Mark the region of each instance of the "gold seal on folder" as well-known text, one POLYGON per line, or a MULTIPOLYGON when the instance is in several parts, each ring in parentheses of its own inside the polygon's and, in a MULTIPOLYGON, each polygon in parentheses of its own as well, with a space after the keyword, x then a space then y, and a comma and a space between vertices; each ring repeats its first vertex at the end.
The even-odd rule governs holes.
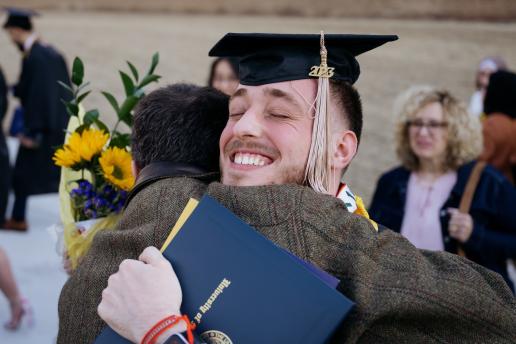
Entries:
POLYGON ((210 330, 201 334, 201 338, 209 344, 234 344, 231 340, 227 335, 222 332, 214 330, 210 330))

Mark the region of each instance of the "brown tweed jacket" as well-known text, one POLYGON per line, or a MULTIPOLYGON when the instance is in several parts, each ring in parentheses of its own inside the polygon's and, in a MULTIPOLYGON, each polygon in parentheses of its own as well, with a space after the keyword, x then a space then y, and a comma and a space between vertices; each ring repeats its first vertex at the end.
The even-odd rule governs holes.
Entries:
POLYGON ((206 184, 192 178, 170 178, 157 181, 140 191, 130 202, 116 231, 101 233, 95 238, 91 250, 63 288, 59 303, 59 328, 58 343, 91 343, 105 325, 95 312, 108 278, 125 258, 135 258, 149 245, 160 247, 190 197, 200 198, 204 193, 209 194, 270 239, 298 256, 311 262, 341 279, 339 290, 357 304, 334 336, 334 343, 463 343, 508 343, 516 341, 516 301, 503 280, 498 275, 460 257, 445 253, 436 253, 418 250, 398 234, 388 230, 377 233, 365 219, 347 212, 341 201, 329 196, 318 194, 306 187, 291 185, 248 187, 231 187, 216 183, 206 184))

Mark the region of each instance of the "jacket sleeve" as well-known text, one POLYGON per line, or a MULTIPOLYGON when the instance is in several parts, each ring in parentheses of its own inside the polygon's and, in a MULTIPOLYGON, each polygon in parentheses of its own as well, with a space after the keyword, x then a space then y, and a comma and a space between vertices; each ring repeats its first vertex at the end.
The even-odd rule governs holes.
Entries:
POLYGON ((466 248, 473 248, 480 252, 486 252, 495 253, 503 257, 514 259, 516 258, 516 234, 508 234, 490 231, 485 229, 483 226, 475 226, 473 234, 466 244, 466 248))
POLYGON ((468 250, 472 250, 478 253, 483 254, 496 255, 507 258, 516 258, 516 228, 513 229, 512 233, 507 233, 501 232, 488 228, 481 224, 474 224, 472 235, 465 244, 465 248, 468 250))
POLYGON ((343 266, 343 277, 338 289, 357 304, 344 322, 331 343, 356 342, 412 342, 491 342, 509 343, 516 338, 516 301, 508 287, 500 276, 464 258, 444 252, 434 252, 417 249, 399 234, 386 230, 379 233, 374 238, 360 231, 355 224, 348 234, 346 248, 342 253, 348 262, 353 262, 350 267, 343 266))
POLYGON ((465 243, 465 248, 482 254, 486 253, 499 255, 511 258, 516 258, 516 212, 514 208, 516 204, 516 190, 505 177, 496 172, 487 171, 486 177, 489 181, 488 185, 482 190, 479 190, 480 195, 483 195, 482 203, 484 215, 488 221, 475 221, 475 216, 473 216, 474 226, 472 234, 469 240, 465 243))

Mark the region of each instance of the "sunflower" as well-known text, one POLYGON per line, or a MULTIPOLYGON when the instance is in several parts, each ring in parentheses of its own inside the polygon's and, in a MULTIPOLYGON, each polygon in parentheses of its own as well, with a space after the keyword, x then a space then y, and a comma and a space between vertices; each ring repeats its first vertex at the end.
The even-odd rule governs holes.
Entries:
POLYGON ((81 134, 74 132, 71 136, 67 145, 72 149, 79 153, 83 161, 87 162, 91 161, 94 156, 100 153, 107 142, 109 138, 109 134, 105 133, 103 131, 95 129, 85 129, 81 134))
POLYGON ((105 179, 115 186, 123 190, 129 190, 134 184, 134 176, 132 175, 131 164, 131 154, 124 149, 113 147, 104 151, 99 159, 99 162, 105 179))
POLYGON ((53 159, 58 166, 74 168, 78 163, 86 163, 92 161, 92 158, 100 153, 107 142, 109 138, 109 135, 103 131, 95 129, 86 129, 81 132, 73 132, 70 136, 66 144, 55 152, 53 159))
POLYGON ((81 162, 81 159, 79 154, 65 146, 64 147, 57 150, 54 155, 53 158, 54 161, 57 166, 66 167, 70 168, 77 164, 81 162))

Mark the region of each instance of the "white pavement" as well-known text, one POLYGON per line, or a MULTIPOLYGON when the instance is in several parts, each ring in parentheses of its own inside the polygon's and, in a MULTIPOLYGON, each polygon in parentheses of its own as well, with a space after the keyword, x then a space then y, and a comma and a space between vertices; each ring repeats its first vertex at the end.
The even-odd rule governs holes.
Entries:
POLYGON ((55 343, 58 328, 57 303, 61 289, 66 280, 67 276, 61 267, 61 263, 56 251, 54 241, 46 229, 51 225, 59 222, 59 211, 57 194, 30 197, 28 204, 28 221, 30 227, 28 233, 22 233, 0 230, 0 244, 6 251, 10 259, 14 274, 21 292, 29 301, 33 309, 34 324, 30 328, 25 321, 17 332, 10 332, 4 329, 3 324, 9 320, 9 307, 5 297, 0 297, 0 344, 55 343))
MULTIPOLYGON (((38 343, 44 344, 55 343, 58 329, 57 303, 61 289, 67 278, 66 274, 61 267, 61 262, 58 256, 53 239, 47 230, 49 226, 60 222, 59 213, 59 203, 57 194, 29 197, 27 213, 30 227, 28 233, 22 233, 0 230, 0 246, 5 249, 11 262, 12 269, 21 292, 29 301, 33 310, 33 326, 29 327, 25 321, 17 332, 10 332, 4 329, 3 324, 9 320, 10 313, 8 304, 4 296, 0 296, 0 344, 15 344, 38 343)), ((17 141, 8 137, 8 144, 11 158, 16 157, 17 141)))

